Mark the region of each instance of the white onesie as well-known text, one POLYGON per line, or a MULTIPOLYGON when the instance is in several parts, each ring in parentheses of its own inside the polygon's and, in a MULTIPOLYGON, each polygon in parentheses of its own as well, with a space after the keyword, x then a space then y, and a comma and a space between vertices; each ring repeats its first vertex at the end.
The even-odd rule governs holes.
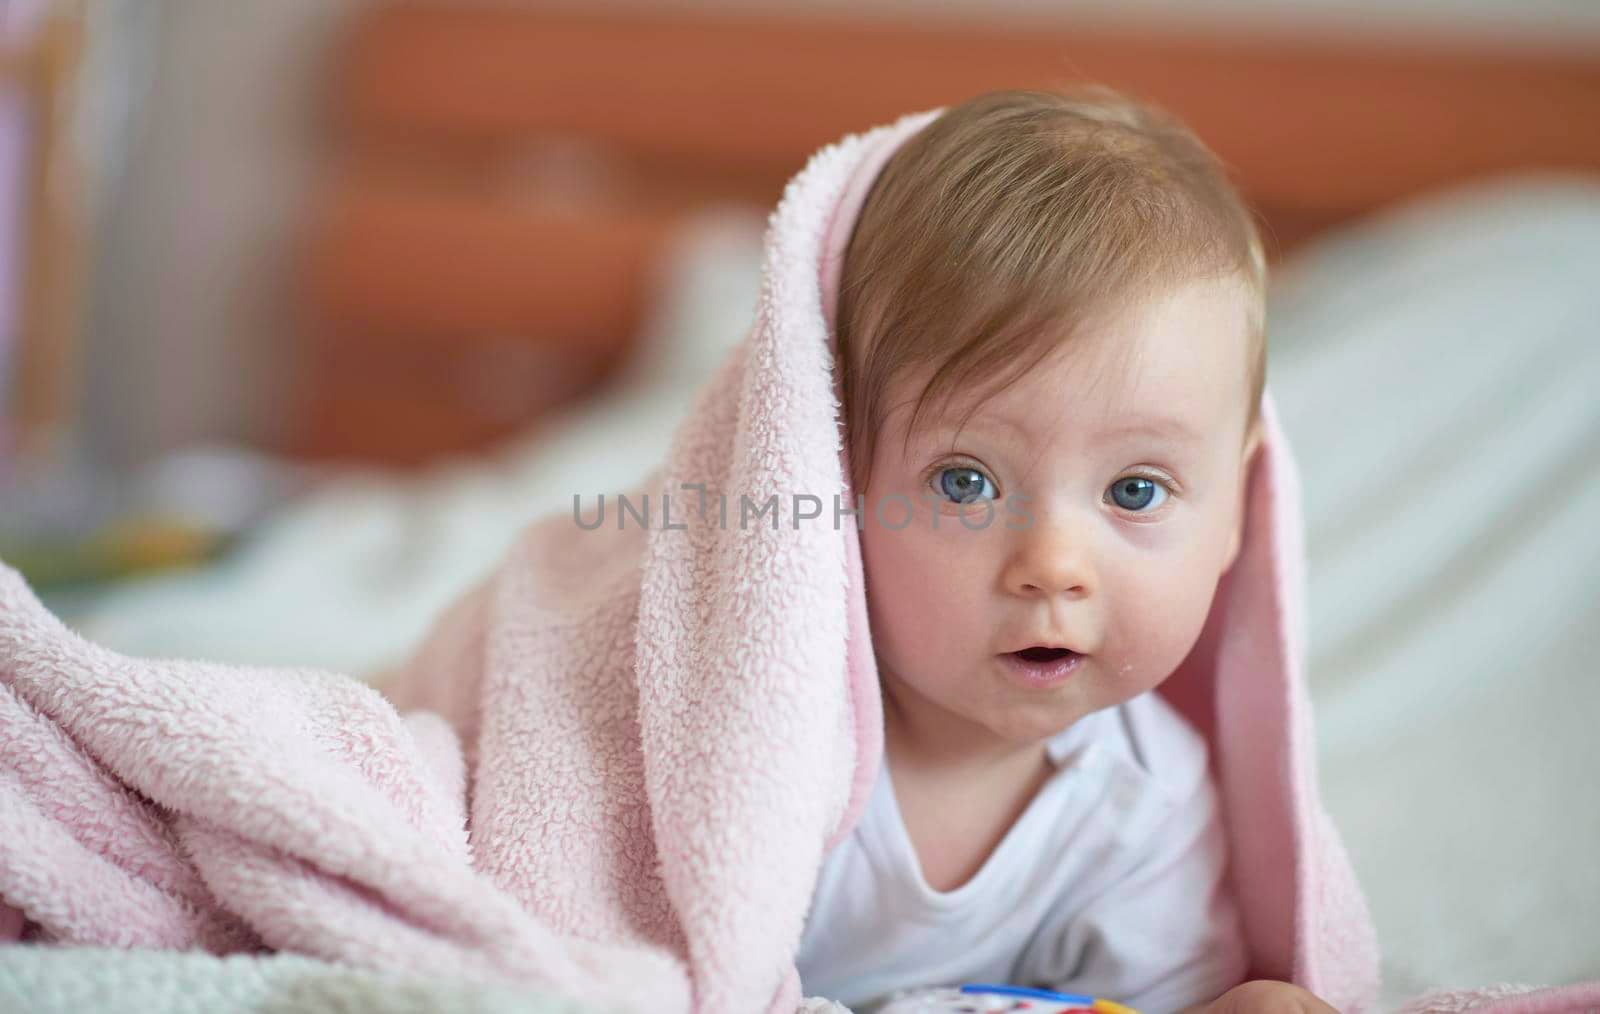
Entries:
POLYGON ((1247 958, 1234 905, 1224 886, 1225 840, 1202 737, 1157 693, 1146 693, 1116 707, 1090 714, 1047 742, 1047 752, 1056 769, 975 876, 953 892, 928 888, 898 810, 886 762, 857 827, 824 860, 797 959, 804 995, 830 998, 862 1013, 898 989, 977 982, 1035 986, 1108 998, 1156 1014, 1211 1000, 1244 978, 1247 958))

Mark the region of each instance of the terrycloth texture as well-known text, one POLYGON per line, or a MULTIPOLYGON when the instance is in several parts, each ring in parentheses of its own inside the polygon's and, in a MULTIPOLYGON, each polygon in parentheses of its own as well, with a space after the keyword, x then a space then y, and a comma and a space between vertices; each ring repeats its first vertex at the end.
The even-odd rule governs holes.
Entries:
MULTIPOLYGON (((599 1007, 535 994, 525 986, 481 985, 450 976, 425 978, 405 973, 382 974, 291 954, 214 956, 200 952, 132 951, 90 947, 14 947, 0 949, 0 1010, 44 1014, 135 1011, 139 1014, 302 1014, 309 1011, 355 1014, 597 1014, 599 1007)), ((824 1000, 808 1000, 795 1014, 851 1014, 847 1010, 824 1000)))
POLYGON ((199 948, 219 953, 275 948, 372 968, 486 981, 532 981, 578 997, 601 969, 618 971, 617 1002, 632 1010, 658 1003, 687 1009, 682 974, 668 957, 558 938, 472 863, 464 825, 464 770, 454 734, 437 716, 420 711, 403 720, 377 692, 355 680, 312 671, 262 670, 122 658, 75 637, 39 606, 14 572, 0 567, 0 893, 36 924, 42 940, 121 947, 199 948))
POLYGON ((481 985, 453 977, 423 978, 402 973, 382 974, 291 954, 217 956, 201 952, 131 951, 94 947, 13 947, 0 950, 0 1010, 45 1014, 83 1014, 101 1011, 136 1011, 140 1014, 298 1014, 309 1011, 361 1014, 592 1014, 598 1009, 581 1003, 540 996, 521 986, 481 985))
MULTIPOLYGON (((450 976, 422 977, 405 973, 382 974, 289 954, 214 956, 206 953, 83 947, 0 947, 0 1010, 48 1014, 137 1011, 141 1014, 208 1014, 215 1011, 257 1014, 295 1014, 302 1011, 346 1011, 364 1014, 586 1014, 597 1009, 586 1004, 531 994, 526 987, 481 985, 450 976)), ((1499 986, 1464 992, 1432 992, 1408 1003, 1398 1014, 1594 1014, 1600 1010, 1600 983, 1562 988, 1499 986)), ((851 1014, 846 1008, 818 997, 804 1001, 795 1014, 851 1014)))
MULTIPOLYGON (((793 958, 822 854, 854 824, 882 757, 881 721, 856 530, 831 509, 845 489, 828 329, 839 258, 871 179, 893 148, 935 115, 925 112, 822 150, 791 185, 770 223, 762 296, 753 330, 707 386, 661 469, 647 481, 649 530, 612 507, 599 529, 583 530, 566 513, 532 525, 496 573, 444 615, 390 692, 400 704, 435 708, 460 735, 426 714, 402 720, 368 687, 324 673, 126 659, 78 639, 48 616, 11 571, 0 571, 0 849, 0 893, 54 940, 231 951, 260 945, 376 969, 538 985, 636 1011, 793 1011, 800 998, 793 958)), ((1302 556, 1295 470, 1268 397, 1266 446, 1252 468, 1245 542, 1192 656, 1163 689, 1212 741, 1255 974, 1296 980, 1347 1012, 1369 1008, 1376 989, 1375 947, 1362 898, 1317 796, 1303 677, 1302 556)))
POLYGON ((380 969, 529 980, 633 1010, 792 1011, 800 998, 792 958, 824 847, 847 829, 877 768, 881 727, 852 530, 825 523, 719 525, 720 494, 741 505, 808 491, 831 497, 842 489, 834 398, 817 286, 820 236, 860 140, 824 151, 775 213, 761 322, 709 385, 654 483, 656 524, 663 523, 661 491, 678 495, 673 528, 578 531, 570 514, 532 526, 494 577, 448 612, 400 682, 457 722, 471 769, 471 851, 462 832, 466 794, 445 726, 423 715, 404 724, 372 689, 327 674, 126 659, 76 638, 42 609, 13 572, 0 573, 0 672, 5 680, 7 848, 0 892, 55 941, 226 950, 261 945, 380 969), (706 483, 710 510, 696 518, 684 483, 706 483))
POLYGON ((1600 1014, 1600 980, 1564 987, 1535 987, 1523 985, 1502 985, 1462 991, 1440 991, 1430 992, 1405 1004, 1398 1014, 1531 1014, 1600 1014))

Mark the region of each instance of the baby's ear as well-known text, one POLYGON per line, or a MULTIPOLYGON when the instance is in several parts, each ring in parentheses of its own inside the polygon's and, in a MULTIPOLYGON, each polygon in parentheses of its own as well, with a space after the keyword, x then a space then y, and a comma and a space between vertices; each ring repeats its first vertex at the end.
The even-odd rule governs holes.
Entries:
POLYGON ((1259 420, 1252 424, 1241 454, 1241 466, 1237 496, 1235 521, 1231 531, 1228 549, 1221 572, 1225 573, 1233 565, 1241 548, 1244 528, 1247 523, 1247 497, 1250 475, 1263 438, 1262 427, 1259 420))

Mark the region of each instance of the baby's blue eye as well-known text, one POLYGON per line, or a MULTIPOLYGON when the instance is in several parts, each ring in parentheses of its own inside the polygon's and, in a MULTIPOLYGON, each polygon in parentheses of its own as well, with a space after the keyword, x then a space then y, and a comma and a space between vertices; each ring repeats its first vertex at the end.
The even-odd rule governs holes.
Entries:
POLYGON ((1138 512, 1148 512, 1144 509, 1149 507, 1159 493, 1162 499, 1156 502, 1156 507, 1165 502, 1167 492, 1161 485, 1150 479, 1139 476, 1130 476, 1118 480, 1110 487, 1109 492, 1116 504, 1126 510, 1138 512))
POLYGON ((935 478, 935 487, 937 492, 955 502, 964 503, 980 499, 993 499, 997 492, 993 484, 983 472, 971 467, 960 466, 943 469, 935 478))

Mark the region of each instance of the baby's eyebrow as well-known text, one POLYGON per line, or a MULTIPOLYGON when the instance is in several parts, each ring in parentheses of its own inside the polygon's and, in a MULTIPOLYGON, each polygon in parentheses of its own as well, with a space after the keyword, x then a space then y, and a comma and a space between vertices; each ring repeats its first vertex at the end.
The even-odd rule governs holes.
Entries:
POLYGON ((1190 442, 1198 442, 1201 438, 1199 433, 1186 422, 1180 419, 1165 417, 1155 417, 1125 422, 1100 430, 1099 437, 1141 436, 1190 442))
MULTIPOLYGON (((1123 420, 1098 430, 1095 435, 1101 439, 1134 436, 1142 436, 1196 442, 1200 440, 1200 433, 1186 421, 1176 417, 1150 416, 1123 420)), ((987 428, 993 426, 1009 431, 1018 438, 1025 439, 1029 436, 1029 429, 1024 424, 999 413, 982 413, 961 426, 949 423, 947 428, 956 429, 987 428)))
POLYGON ((976 433, 1000 438, 1006 443, 1021 446, 1027 445, 1031 439, 1029 429, 1020 423, 1004 416, 987 412, 968 418, 958 413, 944 412, 926 422, 912 438, 926 440, 942 448, 947 444, 953 447, 963 436, 976 433))
MULTIPOLYGON (((986 411, 965 419, 957 415, 944 414, 929 420, 920 428, 924 436, 941 440, 947 438, 954 440, 961 434, 975 431, 1006 434, 1009 439, 1021 443, 1028 443, 1031 435, 1029 428, 1021 422, 998 412, 986 411)), ((1096 431, 1094 435, 1097 440, 1111 440, 1132 437, 1142 437, 1184 444, 1202 443, 1202 434, 1185 420, 1175 417, 1153 416, 1122 420, 1096 431)))
POLYGON ((958 417, 943 421, 952 434, 975 429, 981 430, 996 429, 1007 431, 1015 440, 1026 441, 1030 434, 1027 426, 1007 416, 996 413, 981 413, 968 418, 958 417))

